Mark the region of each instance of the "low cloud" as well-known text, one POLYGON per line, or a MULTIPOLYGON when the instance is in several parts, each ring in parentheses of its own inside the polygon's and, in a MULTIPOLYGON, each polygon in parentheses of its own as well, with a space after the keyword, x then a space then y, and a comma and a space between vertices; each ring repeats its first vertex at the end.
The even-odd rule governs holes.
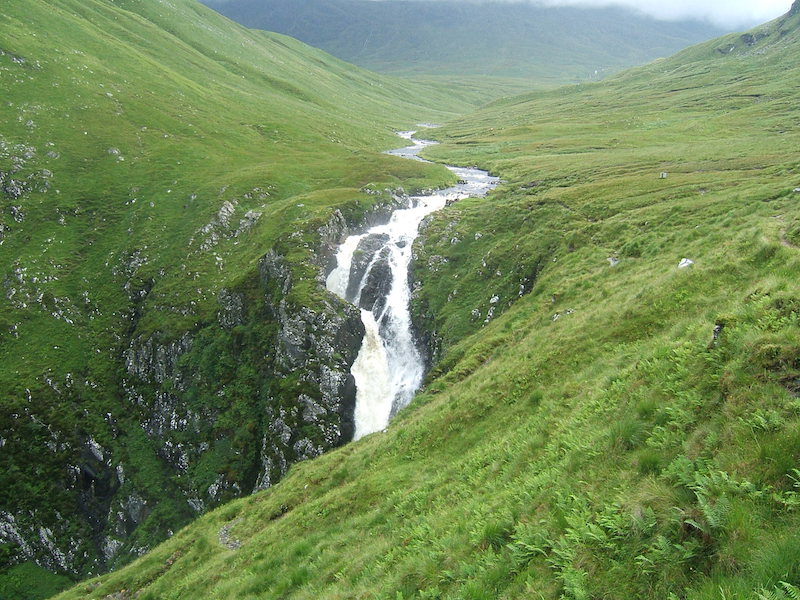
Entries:
POLYGON ((668 20, 690 19, 705 20, 724 27, 733 28, 758 24, 775 18, 788 11, 791 5, 792 0, 664 0, 660 1, 646 0, 537 0, 539 4, 550 6, 607 6, 614 5, 630 7, 657 18, 668 20))

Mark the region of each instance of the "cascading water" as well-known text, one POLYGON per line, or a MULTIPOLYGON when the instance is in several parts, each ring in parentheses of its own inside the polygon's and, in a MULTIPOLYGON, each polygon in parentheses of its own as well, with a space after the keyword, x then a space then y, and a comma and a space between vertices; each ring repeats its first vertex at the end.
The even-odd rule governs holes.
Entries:
MULTIPOLYGON (((471 196, 483 196, 498 183, 498 179, 481 170, 470 168, 447 167, 461 179, 456 186, 429 195, 409 197, 409 207, 394 211, 388 223, 373 227, 364 234, 351 236, 344 241, 337 252, 337 265, 329 275, 326 284, 329 290, 360 308, 366 333, 358 356, 351 369, 356 384, 355 439, 386 427, 391 416, 410 401, 421 383, 424 375, 424 360, 413 338, 409 308, 410 296, 408 276, 412 245, 419 232, 419 226, 424 217, 442 208, 450 201, 471 196)), ((412 142, 412 146, 388 152, 394 155, 422 161, 418 154, 421 150, 435 142, 411 139, 415 131, 399 132, 401 137, 412 142)))

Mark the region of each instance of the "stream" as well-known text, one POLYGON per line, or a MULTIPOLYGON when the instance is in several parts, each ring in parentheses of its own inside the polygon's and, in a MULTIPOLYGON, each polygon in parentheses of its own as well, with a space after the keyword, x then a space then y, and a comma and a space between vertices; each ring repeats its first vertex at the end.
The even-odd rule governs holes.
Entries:
MULTIPOLYGON (((337 264, 326 280, 327 289, 359 307, 366 333, 358 356, 351 369, 356 384, 355 439, 385 428, 393 415, 410 402, 421 383, 425 372, 425 359, 415 343, 409 309, 410 299, 409 272, 413 242, 419 234, 419 226, 425 217, 458 199, 484 196, 498 184, 498 179, 479 169, 447 166, 460 180, 452 187, 427 195, 408 197, 408 207, 394 210, 388 223, 372 227, 363 234, 350 236, 339 247, 336 257, 337 264)), ((418 156, 420 151, 437 142, 413 139, 416 130, 397 133, 413 145, 387 152, 398 157, 428 162, 418 156)))

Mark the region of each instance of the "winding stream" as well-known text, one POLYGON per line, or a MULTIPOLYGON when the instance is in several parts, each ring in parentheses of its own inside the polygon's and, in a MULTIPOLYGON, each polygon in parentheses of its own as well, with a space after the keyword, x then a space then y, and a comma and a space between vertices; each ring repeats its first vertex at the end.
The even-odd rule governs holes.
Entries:
MULTIPOLYGON (((363 234, 348 237, 341 245, 337 253, 337 265, 327 278, 326 285, 329 290, 359 307, 366 332, 359 354, 351 370, 357 386, 354 439, 385 428, 395 412, 409 403, 422 381, 425 367, 423 357, 414 341, 409 310, 410 292, 408 277, 413 242, 418 235, 421 221, 428 215, 442 208, 449 202, 468 197, 482 197, 497 185, 499 179, 482 170, 448 166, 459 178, 459 184, 429 195, 408 197, 409 207, 394 211, 388 223, 373 227, 363 234)), ((424 161, 419 155, 420 150, 437 142, 413 139, 414 130, 397 134, 413 144, 387 153, 410 159, 424 161)))

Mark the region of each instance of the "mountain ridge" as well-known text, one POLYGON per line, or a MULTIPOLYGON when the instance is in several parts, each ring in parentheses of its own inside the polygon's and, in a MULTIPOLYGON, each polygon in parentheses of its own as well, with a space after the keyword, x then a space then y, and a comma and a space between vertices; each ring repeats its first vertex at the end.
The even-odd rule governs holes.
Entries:
POLYGON ((354 63, 376 71, 410 76, 437 75, 521 77, 552 85, 592 79, 672 53, 686 46, 722 34, 723 30, 696 22, 669 23, 656 21, 623 8, 592 9, 567 7, 544 7, 521 3, 493 4, 469 4, 449 2, 374 2, 366 0, 312 0, 299 4, 286 0, 237 0, 222 2, 207 0, 209 6, 248 26, 285 33, 354 63))

